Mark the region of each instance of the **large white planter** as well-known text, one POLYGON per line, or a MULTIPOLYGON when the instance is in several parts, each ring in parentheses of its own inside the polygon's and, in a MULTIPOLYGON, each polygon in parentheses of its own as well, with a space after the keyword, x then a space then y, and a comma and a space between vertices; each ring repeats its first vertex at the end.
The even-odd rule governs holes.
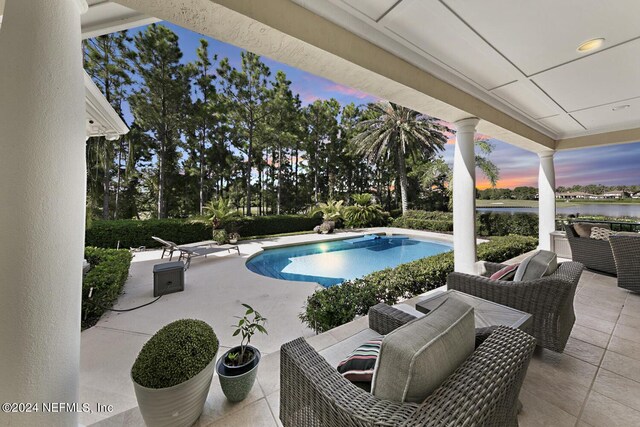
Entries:
POLYGON ((192 378, 184 382, 171 387, 159 389, 148 388, 140 385, 133 381, 136 396, 140 410, 146 425, 150 427, 187 427, 192 425, 201 414, 209 391, 215 367, 216 358, 214 354, 213 359, 202 371, 192 378))

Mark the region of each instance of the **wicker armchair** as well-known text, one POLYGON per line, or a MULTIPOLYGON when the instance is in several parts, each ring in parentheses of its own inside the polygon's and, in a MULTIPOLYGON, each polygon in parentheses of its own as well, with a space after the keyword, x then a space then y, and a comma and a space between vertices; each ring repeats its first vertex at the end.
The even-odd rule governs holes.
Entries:
POLYGON ((640 292, 640 235, 635 236, 629 235, 615 235, 610 237, 609 242, 612 249, 618 274, 617 275, 618 287, 626 289, 635 292, 640 292))
POLYGON ((585 237, 579 237, 572 225, 565 225, 566 234, 572 253, 572 260, 583 264, 588 269, 613 275, 617 274, 616 266, 611 247, 608 241, 593 239, 585 237))
MULTIPOLYGON (((518 395, 535 345, 535 339, 522 331, 504 327, 500 327, 431 395, 421 404, 396 402, 379 399, 354 385, 343 377, 301 337, 281 346, 281 364, 280 419, 285 427, 401 426, 517 426, 518 395)), ((370 327, 380 333, 386 333, 414 317, 380 303, 369 311, 370 327)))
MULTIPOLYGON (((478 276, 460 273, 451 273, 447 279, 448 289, 453 289, 526 312, 531 314, 533 322, 528 332, 534 336, 540 346, 558 352, 563 352, 575 321, 573 302, 577 285, 583 270, 583 265, 576 262, 566 262, 561 264, 553 274, 531 282, 520 282, 492 280, 485 276, 478 276)), ((486 262, 487 276, 504 267, 506 265, 486 262)))

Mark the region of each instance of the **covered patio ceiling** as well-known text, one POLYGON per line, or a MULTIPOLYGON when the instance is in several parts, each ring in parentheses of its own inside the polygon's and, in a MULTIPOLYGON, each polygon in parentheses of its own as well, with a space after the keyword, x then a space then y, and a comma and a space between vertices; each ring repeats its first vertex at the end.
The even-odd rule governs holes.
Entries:
POLYGON ((640 14, 640 3, 633 0, 605 3, 595 0, 559 3, 552 0, 542 0, 525 4, 492 0, 473 2, 458 0, 269 0, 268 5, 262 0, 171 0, 160 2, 152 0, 88 0, 89 9, 82 17, 82 33, 85 38, 165 20, 280 61, 376 96, 396 102, 450 122, 473 116, 482 119, 476 131, 534 152, 570 149, 640 141, 640 73, 640 34, 633 19, 640 14), (576 51, 580 44, 593 38, 604 38, 601 48, 583 53, 576 51))
POLYGON ((604 3, 595 0, 560 3, 548 0, 524 4, 490 0, 478 3, 459 0, 323 0, 270 0, 268 4, 260 0, 172 0, 164 2, 149 0, 118 0, 119 4, 233 44, 379 97, 390 100, 451 122, 471 116, 482 118, 477 131, 534 152, 569 149, 640 141, 640 122, 637 111, 640 106, 640 54, 640 35, 632 19, 640 13, 640 4, 632 0, 604 3), (577 46, 592 38, 605 38, 601 48, 585 53, 577 52, 577 46))

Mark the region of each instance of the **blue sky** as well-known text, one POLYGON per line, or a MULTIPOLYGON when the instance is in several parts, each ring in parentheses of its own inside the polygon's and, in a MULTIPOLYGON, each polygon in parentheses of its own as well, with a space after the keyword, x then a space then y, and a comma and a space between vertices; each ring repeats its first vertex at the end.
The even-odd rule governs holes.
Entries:
MULTIPOLYGON (((640 143, 558 152, 555 157, 556 171, 556 182, 558 186, 568 186, 577 184, 630 185, 640 184, 640 143)), ((273 60, 266 57, 261 58, 270 68, 273 75, 279 70, 284 71, 291 82, 294 93, 298 93, 304 105, 319 99, 334 98, 343 105, 353 102, 358 105, 376 101, 378 98, 273 60)), ((490 159, 500 167, 501 177, 497 187, 513 187, 521 185, 537 186, 538 158, 536 154, 518 148, 492 138, 495 148, 490 159)), ((200 38, 206 38, 209 42, 209 54, 217 54, 219 60, 227 56, 234 67, 240 67, 240 53, 244 50, 165 22, 164 24, 178 34, 184 62, 194 61, 200 38)), ((449 162, 453 161, 454 144, 447 144, 443 157, 449 162)), ((478 187, 488 186, 486 181, 480 174, 478 178, 478 187)), ((132 118, 129 112, 124 110, 125 119, 129 124, 132 118)), ((135 33, 144 27, 130 31, 135 33)))

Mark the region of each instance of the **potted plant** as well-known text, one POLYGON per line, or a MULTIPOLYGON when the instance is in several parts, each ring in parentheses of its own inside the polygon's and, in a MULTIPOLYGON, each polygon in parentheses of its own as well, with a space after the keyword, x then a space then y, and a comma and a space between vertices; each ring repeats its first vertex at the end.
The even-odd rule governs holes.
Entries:
POLYGON ((255 381, 260 360, 261 355, 258 349, 250 345, 251 338, 257 332, 268 334, 263 325, 265 324, 267 319, 262 316, 250 306, 246 304, 241 305, 247 309, 243 317, 235 316, 239 319, 237 325, 231 326, 235 329, 233 336, 241 335, 242 339, 240 345, 232 348, 223 355, 218 361, 216 365, 216 369, 219 376, 222 389, 227 399, 233 402, 238 402, 244 400, 249 393, 255 381))
POLYGON ((140 411, 147 426, 190 426, 196 421, 202 412, 209 390, 214 371, 216 356, 219 344, 213 329, 206 323, 200 320, 188 319, 181 319, 166 325, 147 341, 138 355, 131 369, 131 377, 140 411))
POLYGON ((213 240, 217 241, 220 244, 227 243, 227 233, 225 229, 226 224, 238 218, 239 214, 236 208, 232 206, 228 200, 223 198, 209 201, 204 208, 207 217, 211 222, 213 233, 213 240), (221 237, 224 237, 224 241, 220 241, 221 237), (224 235, 221 234, 223 231, 224 235))
POLYGON ((233 232, 228 235, 229 241, 232 244, 236 244, 240 238, 240 237, 239 233, 235 232, 233 232))

